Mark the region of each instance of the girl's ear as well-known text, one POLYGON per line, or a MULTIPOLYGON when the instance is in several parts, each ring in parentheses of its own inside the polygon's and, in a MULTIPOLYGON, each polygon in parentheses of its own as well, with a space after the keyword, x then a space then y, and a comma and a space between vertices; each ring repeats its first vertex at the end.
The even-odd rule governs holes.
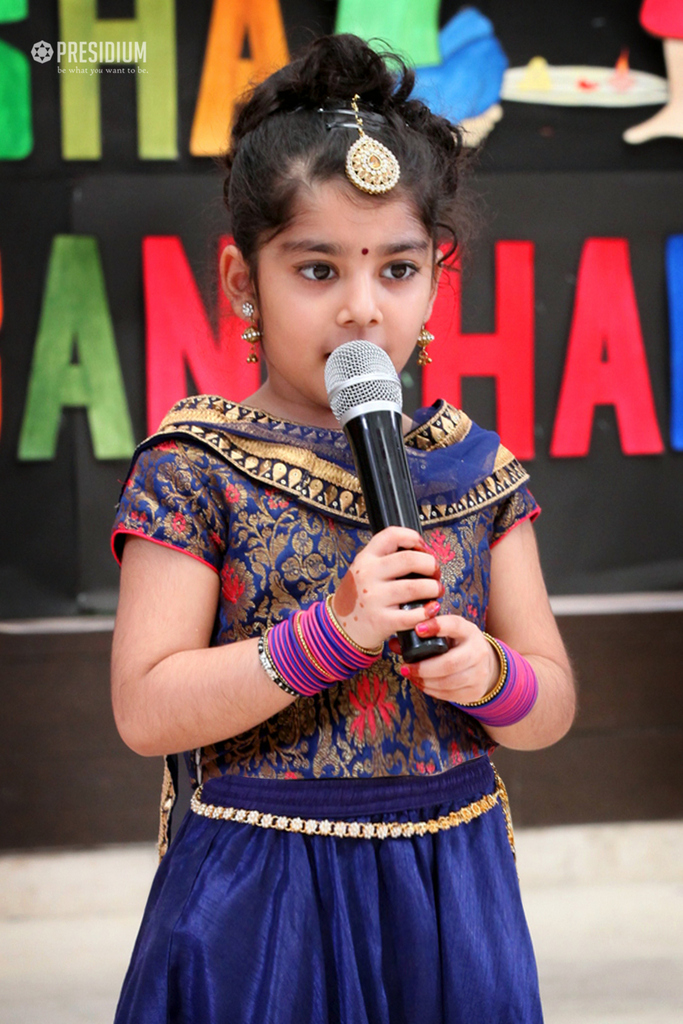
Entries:
POLYGON ((246 319, 242 307, 245 302, 250 302, 255 309, 254 316, 257 316, 255 294, 248 267, 239 249, 233 244, 229 244, 223 250, 220 257, 219 269, 221 282, 224 291, 230 302, 235 315, 242 319, 246 319))

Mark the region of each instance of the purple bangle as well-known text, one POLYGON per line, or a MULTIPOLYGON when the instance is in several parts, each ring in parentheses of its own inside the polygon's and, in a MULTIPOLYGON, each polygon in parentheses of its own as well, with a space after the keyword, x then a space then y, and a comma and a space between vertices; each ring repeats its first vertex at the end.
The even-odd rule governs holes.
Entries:
POLYGON ((525 657, 499 640, 485 634, 486 638, 497 651, 501 664, 501 678, 491 694, 480 701, 469 704, 453 702, 457 706, 485 725, 496 727, 510 726, 520 721, 530 713, 538 697, 538 681, 533 667, 525 657))
POLYGON ((381 653, 382 647, 372 650, 359 647, 343 631, 329 605, 329 601, 316 601, 306 610, 298 611, 267 631, 265 641, 269 658, 281 679, 300 695, 311 696, 371 665, 381 653))

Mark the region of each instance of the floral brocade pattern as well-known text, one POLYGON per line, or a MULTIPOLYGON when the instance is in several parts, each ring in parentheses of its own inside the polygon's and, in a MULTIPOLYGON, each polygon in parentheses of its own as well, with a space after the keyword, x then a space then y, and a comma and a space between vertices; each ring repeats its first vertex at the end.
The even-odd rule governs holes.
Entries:
MULTIPOLYGON (((297 610, 333 593, 358 551, 370 540, 369 531, 296 501, 288 494, 240 472, 207 447, 180 439, 162 441, 140 450, 123 491, 114 527, 114 550, 119 556, 126 534, 136 534, 176 548, 204 561, 220 575, 220 596, 211 645, 228 644, 259 635, 297 610)), ((266 778, 339 778, 440 773, 495 746, 477 722, 451 705, 426 696, 398 673, 400 660, 385 647, 384 654, 370 668, 312 698, 300 698, 256 728, 200 751, 203 779, 223 773, 266 778)), ((440 560, 446 592, 441 605, 444 613, 457 612, 484 629, 489 585, 491 544, 523 518, 535 515, 539 509, 523 482, 497 503, 488 503, 453 521, 425 525, 425 535, 440 560)), ((194 775, 194 757, 188 757, 188 766, 194 775)))

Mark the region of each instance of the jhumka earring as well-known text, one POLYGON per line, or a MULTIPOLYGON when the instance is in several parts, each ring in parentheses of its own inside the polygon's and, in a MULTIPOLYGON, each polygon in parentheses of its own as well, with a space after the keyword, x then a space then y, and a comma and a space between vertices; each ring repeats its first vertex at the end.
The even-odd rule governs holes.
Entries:
POLYGON ((400 168, 397 158, 386 146, 365 134, 358 107, 359 93, 350 101, 360 136, 349 148, 346 159, 346 174, 354 186, 367 193, 378 194, 387 192, 395 186, 400 176, 400 168))
POLYGON ((420 351, 417 360, 418 366, 423 367, 432 362, 432 358, 427 353, 427 347, 434 339, 434 335, 429 332, 423 324, 417 340, 420 351))
MULTIPOLYGON (((262 337, 262 333, 257 326, 255 322, 252 322, 241 335, 242 339, 248 342, 252 348, 246 360, 247 363, 254 363, 258 362, 258 356, 256 353, 256 347, 259 341, 262 337)), ((253 318, 255 310, 254 306, 250 301, 245 301, 242 306, 242 312, 244 317, 248 319, 253 318)))

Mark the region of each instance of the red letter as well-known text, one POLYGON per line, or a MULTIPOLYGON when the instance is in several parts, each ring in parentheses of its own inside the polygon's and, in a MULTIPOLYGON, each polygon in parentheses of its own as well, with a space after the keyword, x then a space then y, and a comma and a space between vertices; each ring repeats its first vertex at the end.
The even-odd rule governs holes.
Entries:
MULTIPOLYGON (((173 403, 187 396, 186 367, 190 371, 200 393, 220 394, 238 402, 254 391, 260 384, 259 364, 247 364, 248 346, 239 337, 246 326, 232 314, 227 299, 219 285, 218 316, 218 340, 214 335, 179 237, 146 237, 143 241, 143 272, 146 314, 147 420, 148 432, 154 432, 173 403)), ((229 240, 222 237, 219 246, 219 252, 229 240)))
POLYGON ((595 405, 611 405, 615 407, 622 449, 625 454, 655 454, 663 452, 663 444, 657 421, 631 273, 628 244, 625 239, 587 239, 581 256, 571 333, 550 453, 557 457, 585 456, 589 451, 595 405))
POLYGON ((442 276, 438 297, 429 325, 436 337, 434 362, 423 370, 423 396, 425 405, 441 395, 459 406, 461 401, 461 379, 470 376, 488 376, 496 379, 498 431, 504 444, 520 459, 534 458, 534 294, 533 243, 526 241, 503 241, 495 244, 496 283, 496 329, 494 334, 463 334, 461 330, 461 299, 459 274, 445 272, 442 276))

